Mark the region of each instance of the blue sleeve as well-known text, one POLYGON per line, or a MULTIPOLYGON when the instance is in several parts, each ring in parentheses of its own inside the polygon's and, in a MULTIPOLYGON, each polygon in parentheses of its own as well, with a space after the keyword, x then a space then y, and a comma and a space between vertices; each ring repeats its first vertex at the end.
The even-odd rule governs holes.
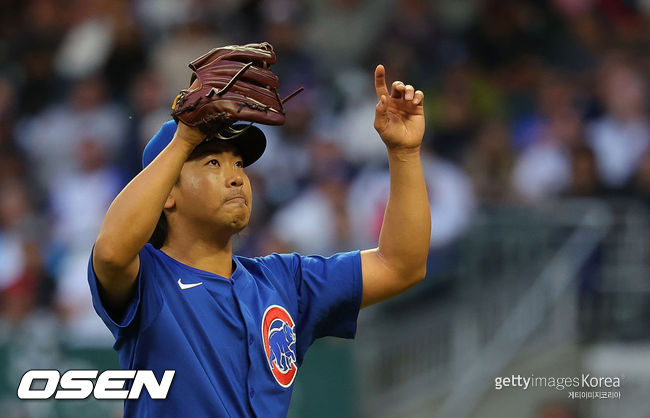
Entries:
POLYGON ((160 296, 151 277, 154 267, 154 260, 147 246, 139 252, 140 264, 135 292, 128 304, 121 319, 117 320, 109 314, 99 294, 98 281, 93 265, 93 256, 91 252, 88 268, 88 278, 94 309, 111 332, 118 343, 121 338, 136 333, 150 324, 160 310, 162 304, 160 296), (145 309, 140 307, 145 304, 145 309))
POLYGON ((327 336, 332 336, 344 338, 355 338, 357 319, 360 308, 362 293, 362 281, 360 251, 354 251, 345 253, 339 253, 330 257, 312 256, 301 256, 297 254, 275 255, 269 256, 281 265, 282 269, 293 278, 297 291, 299 316, 297 333, 299 341, 304 348, 308 347, 315 339, 327 336))

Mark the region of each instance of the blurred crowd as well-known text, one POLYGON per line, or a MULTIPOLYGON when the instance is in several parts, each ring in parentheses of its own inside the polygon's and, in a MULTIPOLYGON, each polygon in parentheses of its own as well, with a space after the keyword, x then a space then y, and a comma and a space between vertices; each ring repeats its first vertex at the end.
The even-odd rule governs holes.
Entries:
POLYGON ((287 123, 281 127, 263 127, 269 141, 265 156, 248 170, 254 190, 254 211, 250 226, 236 238, 237 253, 250 256, 281 250, 324 254, 376 245, 389 188, 385 150, 372 125, 375 103, 372 75, 376 63, 385 64, 389 81, 404 80, 424 91, 427 125, 423 153, 433 224, 431 246, 434 262, 463 234, 476 210, 502 204, 531 205, 552 198, 628 196, 650 206, 650 128, 648 108, 650 65, 650 2, 646 0, 264 0, 1 0, 0 40, 0 315, 7 323, 18 323, 37 311, 55 312, 66 340, 82 344, 105 344, 112 339, 92 309, 86 278, 89 253, 108 205, 127 181, 139 172, 142 147, 169 116, 171 99, 189 82, 188 62, 216 46, 269 40, 276 48, 282 96, 304 85, 305 91, 287 104, 287 123))

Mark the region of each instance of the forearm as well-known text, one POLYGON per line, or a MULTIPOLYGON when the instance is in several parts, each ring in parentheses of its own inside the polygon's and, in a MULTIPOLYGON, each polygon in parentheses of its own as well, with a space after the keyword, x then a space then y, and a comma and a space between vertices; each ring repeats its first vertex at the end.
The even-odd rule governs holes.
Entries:
POLYGON ((390 193, 380 234, 378 252, 388 267, 392 270, 407 277, 423 278, 426 270, 426 263, 429 246, 431 224, 429 202, 421 162, 419 148, 407 151, 399 151, 389 150, 388 154, 390 174, 390 193))
POLYGON ((160 153, 158 157, 134 178, 119 194, 110 205, 99 233, 95 246, 95 253, 100 252, 107 261, 118 266, 127 264, 133 260, 152 235, 162 211, 168 195, 179 176, 183 164, 194 147, 188 142, 179 138, 177 133, 167 147, 160 153))

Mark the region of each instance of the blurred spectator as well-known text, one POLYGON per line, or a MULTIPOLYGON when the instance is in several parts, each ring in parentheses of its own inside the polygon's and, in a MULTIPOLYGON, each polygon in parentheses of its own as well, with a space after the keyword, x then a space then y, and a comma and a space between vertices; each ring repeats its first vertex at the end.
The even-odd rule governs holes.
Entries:
MULTIPOLYGON (((423 155, 423 167, 428 190, 432 227, 430 244, 432 249, 441 248, 452 243, 460 236, 469 225, 475 206, 475 199, 470 181, 458 167, 425 151, 423 155)), ((352 245, 357 248, 373 248, 377 244, 390 189, 389 174, 387 170, 368 169, 362 172, 353 180, 348 193, 347 204, 351 225, 351 234, 355 241, 352 245)))
POLYGON ((638 199, 650 209, 650 150, 643 155, 637 171, 626 189, 626 192, 638 199))
POLYGON ((433 131, 433 145, 437 154, 444 158, 460 163, 471 142, 474 137, 481 122, 487 120, 504 117, 504 103, 500 93, 493 88, 471 65, 459 64, 451 67, 443 75, 442 83, 437 91, 425 92, 425 110, 429 129, 433 131))
POLYGON ((58 74, 65 79, 74 79, 85 78, 98 72, 106 61, 112 45, 114 30, 111 22, 105 11, 96 8, 98 2, 72 1, 74 7, 70 9, 72 24, 68 29, 57 53, 55 59, 55 66, 58 74))
MULTIPOLYGON (((489 0, 480 2, 480 12, 476 14, 477 20, 472 28, 468 32, 467 36, 472 55, 485 68, 492 69, 504 66, 509 66, 527 56, 543 56, 547 51, 554 34, 553 15, 547 12, 547 2, 542 2, 531 0, 489 0)), ((513 78, 524 75, 526 69, 514 67, 513 78)))
POLYGON ((249 223, 245 229, 235 236, 233 243, 233 249, 234 253, 250 257, 263 256, 275 252, 291 252, 291 249, 274 234, 271 227, 268 222, 269 214, 273 213, 272 201, 267 198, 268 194, 266 190, 266 182, 264 176, 258 172, 249 170, 247 173, 250 181, 253 194, 253 203, 249 223))
POLYGON ((576 93, 575 89, 570 83, 567 77, 557 73, 548 73, 540 82, 535 91, 535 97, 536 101, 535 106, 531 111, 515 118, 513 128, 512 126, 513 134, 512 140, 514 147, 518 150, 524 150, 530 146, 544 139, 548 132, 549 119, 562 119, 562 113, 574 112, 578 112, 576 93))
POLYGON ((0 144, 4 144, 8 141, 8 137, 10 137, 11 133, 9 128, 17 116, 18 110, 15 105, 17 99, 15 86, 13 84, 8 78, 0 77, 0 144))
POLYGON ((503 123, 494 122, 485 124, 480 129, 474 145, 470 148, 465 159, 464 167, 472 181, 477 198, 484 203, 497 203, 508 202, 512 196, 511 177, 515 159, 514 153, 510 145, 509 132, 503 123))
POLYGON ((464 68, 456 67, 445 73, 441 95, 432 97, 427 104, 428 119, 434 130, 434 147, 439 155, 456 161, 465 150, 474 134, 478 122, 478 118, 472 104, 468 75, 464 68))
POLYGON ((525 149, 517 160, 513 174, 513 184, 517 194, 525 200, 532 202, 557 195, 568 187, 571 177, 571 150, 584 142, 584 130, 583 123, 577 111, 567 100, 563 100, 558 106, 552 109, 548 109, 549 113, 545 119, 538 122, 537 133, 540 137, 525 149))
POLYGON ((88 138, 80 144, 76 154, 79 170, 67 175, 58 177, 51 187, 51 209, 53 216, 53 241, 62 251, 61 259, 56 270, 57 286, 56 302, 68 333, 67 338, 76 344, 104 344, 110 336, 99 318, 94 315, 90 293, 86 284, 89 250, 93 244, 109 205, 125 183, 124 177, 119 169, 106 161, 104 149, 101 142, 88 138))
POLYGON ((191 12, 191 0, 135 0, 132 7, 138 22, 145 28, 147 32, 151 32, 152 39, 156 38, 162 34, 166 34, 176 29, 188 20, 191 12))
POLYGON ((171 119, 170 112, 171 100, 165 96, 161 79, 155 72, 147 70, 137 75, 130 87, 128 96, 129 110, 129 121, 128 134, 124 141, 119 157, 120 165, 133 175, 137 174, 142 169, 141 160, 142 152, 147 143, 165 121, 171 119))
MULTIPOLYGON (((342 111, 337 115, 320 116, 318 125, 315 129, 323 133, 335 131, 339 145, 347 160, 357 165, 374 164, 383 164, 386 159, 386 147, 373 127, 374 116, 376 110, 377 100, 373 82, 374 66, 367 71, 362 71, 358 69, 351 69, 338 75, 335 80, 342 96, 342 111)), ((389 67, 388 71, 390 79, 395 78, 394 67, 389 67)))
POLYGON ((307 4, 307 15, 305 24, 306 30, 304 48, 308 51, 319 51, 312 55, 317 61, 320 74, 325 75, 333 74, 340 71, 342 67, 354 66, 363 57, 363 53, 368 50, 387 17, 387 13, 393 2, 386 0, 309 0, 307 4))
POLYGON ((44 233, 44 224, 36 215, 31 203, 27 189, 23 183, 16 181, 5 181, 0 186, 0 298, 1 314, 4 319, 19 323, 30 315, 39 303, 48 303, 48 295, 41 296, 41 291, 47 290, 50 281, 44 269, 41 247, 44 243, 43 239, 48 237, 44 233))
POLYGON ((15 120, 18 115, 18 110, 15 106, 16 95, 16 91, 9 79, 0 78, 0 183, 9 180, 21 180, 26 174, 27 168, 24 157, 16 145, 14 140, 13 131, 15 120))
POLYGON ((347 178, 349 171, 346 161, 342 159, 341 152, 333 141, 310 141, 310 184, 307 188, 284 207, 278 210, 271 223, 274 234, 296 251, 306 254, 318 254, 329 255, 339 251, 354 249, 350 241, 350 222, 346 206, 345 198, 347 191, 347 178))
POLYGON ((282 96, 300 86, 309 86, 316 77, 317 70, 313 55, 303 49, 303 43, 306 29, 304 24, 305 16, 304 4, 291 0, 268 0, 261 3, 261 13, 265 18, 262 23, 260 39, 255 39, 256 43, 262 39, 272 44, 279 58, 273 68, 282 81, 281 88, 282 96), (286 93, 282 92, 287 89, 286 93))
POLYGON ((178 27, 167 37, 153 45, 150 67, 154 70, 162 82, 163 94, 171 103, 181 89, 188 88, 191 74, 188 63, 215 47, 230 44, 229 40, 225 39, 214 34, 204 22, 200 20, 198 16, 194 16, 192 20, 178 27))
POLYGON ((580 146, 573 149, 571 153, 571 177, 570 182, 565 192, 568 196, 583 197, 606 197, 609 193, 608 189, 603 185, 598 175, 596 162, 594 153, 588 146, 580 146))
POLYGON ((50 190, 51 202, 51 209, 53 216, 53 236, 56 241, 73 251, 81 251, 94 242, 105 213, 110 203, 125 183, 121 170, 107 161, 102 143, 92 138, 87 138, 80 143, 75 156, 78 161, 78 168, 75 172, 57 177, 50 190))
POLYGON ((587 72, 598 64, 598 53, 605 48, 612 34, 607 26, 603 24, 601 18, 594 9, 596 1, 592 0, 553 0, 549 4, 565 22, 557 31, 551 52, 555 59, 566 68, 587 72))
POLYGON ((101 142, 109 160, 115 158, 125 137, 126 121, 122 109, 107 100, 105 81, 97 76, 78 81, 66 102, 56 105, 33 117, 20 120, 16 127, 15 134, 19 144, 26 152, 36 170, 35 174, 44 185, 48 186, 60 176, 74 171, 77 167, 75 155, 82 142, 91 136, 96 141, 101 142))
POLYGON ((12 146, 8 146, 0 151, 0 182, 8 180, 19 180, 24 179, 27 166, 22 155, 19 150, 12 146))
MULTIPOLYGON (((326 108, 319 109, 322 98, 325 92, 318 87, 314 87, 296 96, 286 105, 287 117, 285 124, 278 127, 260 126, 267 138, 267 146, 264 156, 255 164, 248 169, 249 172, 259 174, 264 183, 264 197, 271 209, 284 204, 299 193, 309 175, 309 164, 312 157, 309 142, 310 138, 318 133, 317 124, 317 118, 328 120, 328 113, 326 108)), ((330 124, 325 134, 329 137, 336 134, 336 130, 330 124)))
POLYGON ((640 74, 628 64, 615 58, 610 58, 611 61, 605 63, 599 74, 598 83, 606 113, 589 127, 588 135, 589 143, 594 150, 597 158, 599 173, 606 185, 612 187, 622 187, 628 182, 638 167, 644 152, 650 149, 650 121, 648 120, 645 96, 647 86, 640 74))
POLYGON ((110 49, 107 54, 103 68, 103 72, 106 79, 112 95, 121 95, 129 89, 134 79, 147 68, 148 56, 148 50, 145 46, 141 30, 131 15, 128 2, 110 2, 112 7, 110 20, 113 32, 113 40, 110 49))
MULTIPOLYGON (((423 83, 429 83, 434 75, 438 74, 441 67, 442 44, 443 40, 438 23, 433 17, 431 3, 423 0, 402 0, 395 3, 395 7, 391 12, 378 41, 372 48, 368 64, 369 69, 380 63, 389 69, 390 77, 394 80, 406 80, 424 90, 423 83)), ((449 55, 459 55, 459 53, 453 53, 446 51, 449 55)))
POLYGON ((20 280, 25 268, 26 258, 24 251, 22 237, 18 228, 24 213, 29 213, 27 198, 27 194, 24 186, 19 183, 12 182, 3 184, 0 188, 0 220, 2 229, 0 231, 0 288, 6 289, 13 285, 20 280))
POLYGON ((13 16, 17 21, 23 23, 18 31, 14 31, 12 46, 16 57, 6 62, 16 61, 20 64, 18 77, 20 88, 16 97, 19 102, 20 112, 26 114, 34 114, 54 102, 58 97, 59 90, 58 81, 54 71, 54 55, 63 34, 63 28, 57 15, 60 11, 54 2, 45 0, 31 0, 23 9, 23 16, 13 16))

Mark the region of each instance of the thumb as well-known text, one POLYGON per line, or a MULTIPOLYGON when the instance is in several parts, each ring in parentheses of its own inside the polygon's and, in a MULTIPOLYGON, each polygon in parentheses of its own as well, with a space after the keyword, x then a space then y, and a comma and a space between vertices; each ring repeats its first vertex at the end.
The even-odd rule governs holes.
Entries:
POLYGON ((387 103, 387 99, 386 95, 381 95, 378 102, 376 106, 376 111, 377 115, 382 115, 386 113, 387 103))
POLYGON ((386 95, 381 95, 378 102, 376 106, 376 111, 374 125, 375 129, 379 131, 383 130, 386 124, 387 120, 387 99, 386 95))

